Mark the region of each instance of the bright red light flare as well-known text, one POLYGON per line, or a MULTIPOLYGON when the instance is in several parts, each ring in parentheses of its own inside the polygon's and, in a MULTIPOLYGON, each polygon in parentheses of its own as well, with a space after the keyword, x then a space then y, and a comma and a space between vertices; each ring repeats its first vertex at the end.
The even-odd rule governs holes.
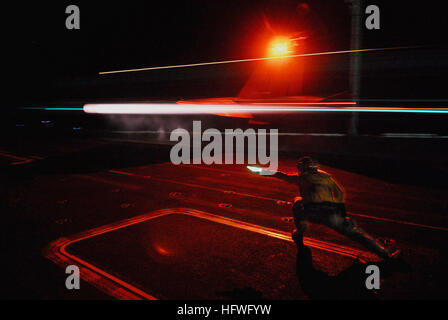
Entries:
POLYGON ((285 37, 276 37, 270 44, 268 54, 271 57, 278 57, 287 56, 291 54, 292 54, 291 45, 290 39, 289 39, 285 37))

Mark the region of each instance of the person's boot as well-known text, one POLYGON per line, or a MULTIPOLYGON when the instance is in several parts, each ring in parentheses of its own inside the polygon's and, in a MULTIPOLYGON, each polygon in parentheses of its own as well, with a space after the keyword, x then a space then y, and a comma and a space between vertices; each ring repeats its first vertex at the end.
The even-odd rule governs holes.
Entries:
MULTIPOLYGON (((387 272, 400 272, 407 273, 411 271, 412 269, 411 265, 404 260, 402 254, 400 250, 391 246, 393 247, 388 247, 386 248, 387 254, 382 263, 384 267, 385 267, 387 272)), ((388 241, 384 243, 388 244, 388 241)))
POLYGON ((364 233, 364 244, 372 251, 379 255, 383 260, 381 264, 386 270, 387 273, 396 272, 402 272, 406 273, 411 271, 411 267, 403 258, 400 250, 392 245, 394 242, 375 239, 364 233))

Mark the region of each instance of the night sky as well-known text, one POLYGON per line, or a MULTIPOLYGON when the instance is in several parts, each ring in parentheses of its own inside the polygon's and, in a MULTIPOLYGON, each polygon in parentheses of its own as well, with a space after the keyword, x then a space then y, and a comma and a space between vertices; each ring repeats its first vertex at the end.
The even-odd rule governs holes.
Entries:
MULTIPOLYGON (((95 78, 98 71, 223 60, 260 57, 264 55, 267 41, 275 34, 285 34, 299 30, 310 33, 314 41, 308 51, 347 50, 350 46, 350 16, 348 6, 341 0, 311 0, 306 2, 308 10, 297 12, 296 7, 301 1, 264 1, 171 1, 159 2, 65 1, 44 4, 40 2, 9 4, 2 10, 7 29, 3 49, 7 53, 6 76, 11 87, 8 91, 14 101, 28 93, 37 97, 44 95, 49 84, 79 77, 85 80, 95 78), (65 25, 65 7, 70 4, 77 4, 81 11, 81 30, 66 30, 65 25)), ((439 45, 444 43, 447 24, 440 3, 429 1, 419 3, 404 1, 374 1, 381 9, 381 30, 370 31, 365 35, 363 47, 389 47, 407 45, 439 45)))

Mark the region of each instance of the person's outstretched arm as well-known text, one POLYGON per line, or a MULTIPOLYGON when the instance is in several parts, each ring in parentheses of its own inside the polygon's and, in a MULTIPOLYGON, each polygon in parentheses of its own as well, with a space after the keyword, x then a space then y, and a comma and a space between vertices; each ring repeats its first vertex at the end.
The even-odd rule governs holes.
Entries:
POLYGON ((296 174, 287 174, 283 172, 279 171, 277 171, 274 175, 270 176, 272 177, 280 179, 285 181, 289 183, 293 183, 293 184, 297 183, 297 179, 298 175, 296 174))
POLYGON ((285 181, 291 183, 297 183, 297 179, 298 175, 296 174, 287 174, 283 172, 279 171, 275 171, 275 172, 268 169, 264 169, 253 167, 253 168, 248 166, 248 168, 252 171, 267 177, 272 177, 284 180, 285 181), (253 170, 255 169, 259 169, 257 171, 253 170))

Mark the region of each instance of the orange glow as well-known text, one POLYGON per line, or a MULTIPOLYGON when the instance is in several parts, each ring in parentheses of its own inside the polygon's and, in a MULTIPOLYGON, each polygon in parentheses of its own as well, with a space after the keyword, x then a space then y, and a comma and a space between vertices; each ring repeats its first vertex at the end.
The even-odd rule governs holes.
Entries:
POLYGON ((269 56, 272 57, 278 57, 287 56, 291 54, 292 52, 290 46, 290 41, 288 38, 282 37, 277 37, 270 43, 269 52, 269 56))
POLYGON ((165 256, 171 256, 172 254, 173 253, 169 250, 159 245, 155 245, 154 248, 160 255, 165 256))

